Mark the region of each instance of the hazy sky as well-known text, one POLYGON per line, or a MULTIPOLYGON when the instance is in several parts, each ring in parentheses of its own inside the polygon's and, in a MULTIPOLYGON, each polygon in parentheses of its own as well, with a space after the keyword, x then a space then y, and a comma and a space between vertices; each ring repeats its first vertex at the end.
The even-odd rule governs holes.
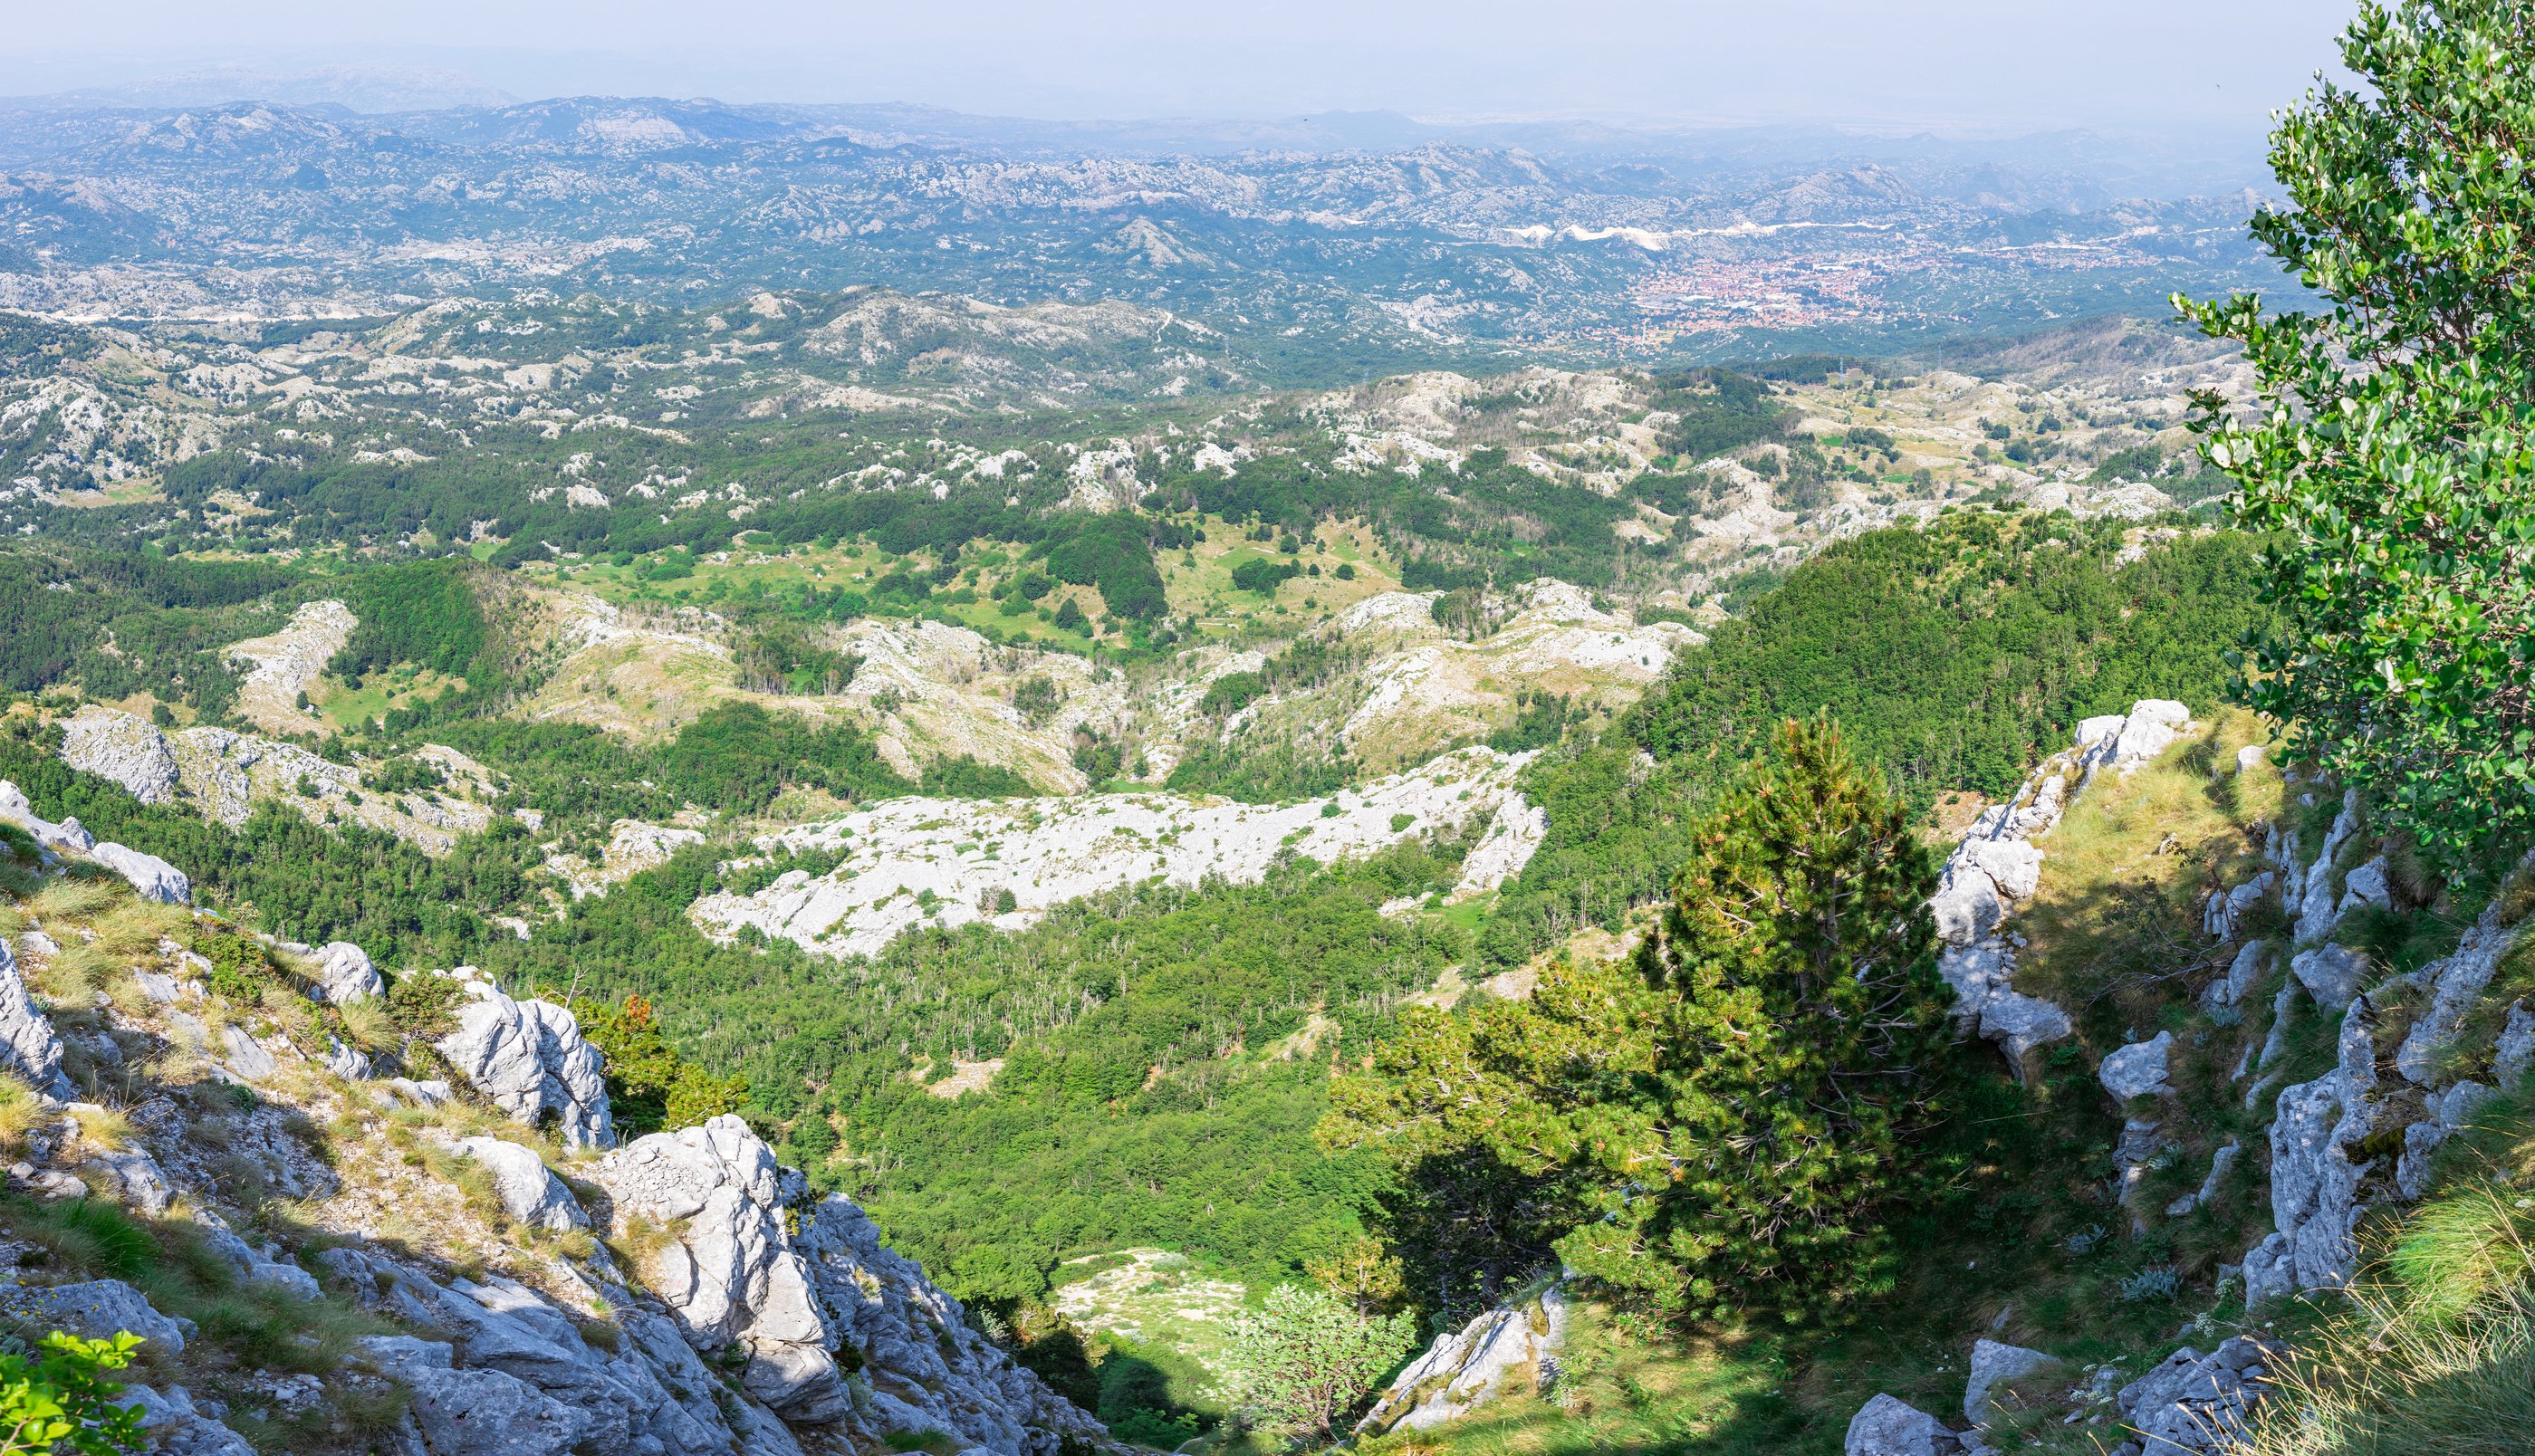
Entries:
POLYGON ((2123 130, 2250 133, 2332 59, 2331 41, 2353 0, 896 0, 887 4, 774 0, 94 0, 48 5, 9 0, 0 9, 0 92, 51 91, 228 63, 287 71, 331 64, 427 66, 459 71, 524 97, 591 93, 711 95, 730 100, 909 101, 997 114, 1077 117, 1280 116, 1386 107, 1436 120, 1561 116, 1685 121, 1807 121, 1986 133, 2077 125, 2123 130))

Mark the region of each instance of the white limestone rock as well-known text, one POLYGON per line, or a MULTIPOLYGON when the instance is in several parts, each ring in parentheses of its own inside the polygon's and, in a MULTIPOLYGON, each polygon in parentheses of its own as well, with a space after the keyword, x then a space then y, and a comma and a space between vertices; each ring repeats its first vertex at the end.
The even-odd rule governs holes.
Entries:
POLYGON ((716 1351, 737 1343, 749 1353, 745 1383, 753 1394, 791 1421, 829 1421, 851 1407, 832 1355, 837 1341, 811 1291, 808 1271, 785 1227, 785 1189, 772 1151, 740 1119, 724 1114, 700 1126, 642 1137, 592 1166, 591 1178, 608 1190, 620 1235, 636 1220, 683 1229, 642 1272, 646 1284, 671 1308, 688 1339, 700 1350, 716 1351))
POLYGON ((519 1144, 486 1135, 459 1139, 456 1149, 487 1170, 506 1214, 517 1224, 555 1233, 587 1227, 587 1219, 574 1195, 533 1150, 519 1144))
POLYGON ((189 878, 163 860, 113 842, 97 842, 90 851, 91 857, 124 877, 142 897, 165 904, 191 904, 191 889, 189 878))
POLYGON ((2291 961, 2292 974, 2320 1006, 2337 1011, 2351 1005, 2367 967, 2366 955, 2354 948, 2340 945, 2326 945, 2297 954, 2291 961))
POLYGON ((1963 1410, 1965 1419, 1976 1427, 1986 1426, 1990 1421, 1993 1397, 1998 1388, 2049 1369, 2061 1364, 2057 1358, 2042 1352, 1984 1339, 1977 1340, 1971 1355, 1963 1410))
POLYGON ((2342 805, 2318 856, 2305 871, 2293 900, 2284 892, 2284 903, 2297 920, 2293 940, 2301 943, 2316 941, 2329 936, 2339 921, 2338 901, 2332 890, 2331 879, 2334 862, 2342 846, 2358 829, 2359 806, 2357 789, 2346 790, 2342 805))
POLYGON ((2175 1091, 2168 1080, 2170 1054, 2175 1041, 2171 1031, 2161 1031, 2149 1041, 2125 1046, 2106 1056, 2098 1068, 2099 1081, 2118 1104, 2142 1096, 2170 1097, 2175 1091))
POLYGON ((317 999, 336 1004, 371 998, 383 998, 386 994, 385 981, 366 952, 359 945, 345 941, 333 941, 318 949, 313 956, 317 999))
POLYGON ((0 1285, 0 1310, 92 1339, 109 1338, 120 1330, 138 1334, 161 1355, 180 1355, 193 1329, 191 1323, 158 1312, 139 1290, 119 1280, 103 1279, 46 1287, 0 1285))
POLYGON ((974 1330, 959 1304, 929 1281, 918 1266, 883 1245, 879 1231, 855 1204, 833 1195, 809 1210, 795 1246, 807 1262, 820 1303, 835 1322, 838 1334, 863 1352, 870 1398, 835 1420, 835 1427, 874 1450, 892 1429, 938 1429, 999 1456, 1051 1456, 1063 1437, 1106 1445, 1107 1430, 974 1330))
POLYGON ((94 1156, 84 1165, 105 1188, 112 1190, 121 1201, 155 1218, 166 1213, 173 1195, 164 1173, 150 1153, 137 1147, 121 1151, 107 1151, 94 1156))
POLYGON ((2416 1016, 2394 1058, 2396 1068, 2412 1084, 2430 1086, 2442 1051, 2452 1042, 2467 1016, 2477 1007, 2497 971, 2500 960, 2516 939, 2517 932, 2499 927, 2496 913, 2487 911, 2479 922, 2464 933, 2455 951, 2442 960, 2422 968, 2412 979, 2429 987, 2428 1002, 2416 1016))
POLYGON ((2212 982, 2202 997, 2204 1005, 2212 1007, 2233 1007, 2241 1004, 2258 982, 2271 960, 2273 948, 2269 941, 2257 940, 2246 943, 2237 954, 2224 977, 2212 982))
POLYGON ((373 1066, 367 1055, 330 1035, 329 1039, 330 1051, 323 1063, 330 1073, 348 1081, 361 1081, 369 1078, 373 1066))
POLYGON ((73 818, 56 824, 35 816, 24 792, 12 781, 0 780, 0 819, 24 828, 42 848, 55 854, 86 854, 94 844, 93 838, 73 818))
POLYGON ((2361 1212, 2360 1183, 2376 1166, 2374 1160, 2352 1163, 2350 1153, 2375 1132, 2379 1108, 2372 1095, 2378 1083, 2372 1038, 2374 1014, 2364 1000, 2354 1002, 2341 1027, 2336 1067, 2319 1078, 2282 1090, 2270 1131, 2272 1211, 2275 1233, 2246 1257, 2249 1303, 2269 1295, 2345 1286, 2357 1267, 2356 1226, 2361 1212))
POLYGON ((35 1009, 17 965, 16 957, 4 939, 0 939, 0 1060, 42 1095, 66 1102, 75 1092, 62 1070, 63 1045, 49 1019, 35 1009))
POLYGON ((2362 904, 2389 909, 2392 899, 2387 860, 2380 855, 2351 870, 2345 880, 2344 892, 2336 907, 2336 915, 2345 915, 2362 904))
POLYGON ((594 1423, 590 1412, 564 1403, 512 1374, 496 1369, 455 1367, 451 1345, 405 1336, 370 1336, 360 1342, 361 1351, 379 1370, 397 1379, 410 1394, 409 1411, 429 1456, 555 1456, 582 1446, 594 1423))
POLYGON ((2245 915, 2272 890, 2278 879, 2275 871, 2263 871, 2253 879, 2223 893, 2211 895, 2204 913, 2204 932, 2213 939, 2222 940, 2234 939, 2237 926, 2245 915))
POLYGON ((534 1125, 549 1115, 555 1119, 567 1146, 605 1148, 614 1144, 614 1131, 603 1080, 603 1058, 581 1035, 576 1018, 567 1008, 538 1000, 516 1001, 468 967, 457 973, 471 1001, 458 1011, 460 1027, 435 1043, 438 1050, 476 1089, 522 1124, 534 1125))
POLYGON ((2270 1354, 2256 1340, 2241 1336, 2229 1338, 2205 1358, 2188 1347, 2177 1351, 2142 1377, 2119 1389, 2115 1405, 2140 1436, 2144 1456, 2202 1456, 2238 1447, 2247 1428, 2252 1408, 2269 1392, 2265 1364, 2270 1354))
POLYGON ((1963 1440, 1935 1418, 1888 1394, 1878 1394, 1853 1417, 1844 1437, 1843 1456, 1960 1456, 1967 1450, 1963 1440))
POLYGON ((751 895, 712 894, 690 907, 690 918, 710 935, 724 939, 749 926, 827 957, 877 954, 899 935, 923 925, 957 928, 982 920, 1005 930, 1026 929, 1056 905, 1152 879, 1192 886, 1211 878, 1254 883, 1289 850, 1326 862, 1375 854, 1406 839, 1482 822, 1490 825, 1454 891, 1467 896, 1521 872, 1546 822, 1520 800, 1515 778, 1534 756, 1473 747, 1443 755, 1413 769, 1293 805, 1255 805, 1162 793, 1113 794, 995 801, 901 798, 758 839, 759 850, 839 851, 840 863, 821 878, 791 871, 751 895), (1011 912, 987 910, 1005 890, 1017 901, 1011 912))
POLYGON ((2522 1001, 2510 1007, 2505 1025, 2497 1042, 2493 1069, 2495 1077, 2504 1089, 2509 1089, 2525 1079, 2530 1069, 2535 1069, 2535 1013, 2522 1001))
POLYGON ((611 1317, 620 1337, 611 1351, 593 1347, 563 1310, 526 1286, 492 1275, 481 1284, 462 1279, 447 1286, 375 1250, 340 1245, 317 1255, 333 1279, 361 1304, 443 1338, 369 1351, 374 1363, 403 1378, 413 1376, 412 1362, 475 1378, 446 1381, 425 1375, 414 1389, 433 1392, 451 1423, 444 1435, 464 1437, 456 1419, 481 1398, 543 1415, 542 1430, 558 1434, 577 1430, 578 1448, 638 1456, 669 1456, 735 1449, 771 1456, 799 1456, 799 1447, 779 1423, 746 1397, 726 1391, 664 1318, 622 1290, 611 1317), (526 1398, 519 1386, 554 1403, 564 1414, 526 1398))
POLYGON ((1395 1376, 1354 1429, 1361 1435, 1400 1429, 1425 1429, 1456 1419, 1505 1391, 1508 1375, 1527 1365, 1533 1370, 1532 1388, 1539 1387, 1563 1344, 1568 1311, 1566 1295, 1554 1286, 1538 1300, 1485 1311, 1459 1330, 1446 1332, 1395 1376))

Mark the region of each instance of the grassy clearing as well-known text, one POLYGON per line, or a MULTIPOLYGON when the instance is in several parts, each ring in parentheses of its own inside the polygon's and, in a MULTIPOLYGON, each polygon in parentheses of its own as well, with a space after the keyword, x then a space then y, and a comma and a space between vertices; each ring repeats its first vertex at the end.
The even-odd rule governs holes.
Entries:
POLYGON ((2206 961, 2227 951, 2199 934, 2199 906, 2209 892, 2235 886, 2262 871, 2260 827, 2279 813, 2284 782, 2268 763, 2240 774, 2234 768, 2237 748, 2267 741, 2259 720, 2243 710, 2228 710, 2193 739, 2127 776, 2105 773, 2071 807, 2058 826, 2035 842, 2046 852, 2039 888, 2014 927, 2030 942, 2018 975, 2019 987, 2071 1008, 2091 1038, 2156 1025, 2181 982, 2208 969, 2206 961))

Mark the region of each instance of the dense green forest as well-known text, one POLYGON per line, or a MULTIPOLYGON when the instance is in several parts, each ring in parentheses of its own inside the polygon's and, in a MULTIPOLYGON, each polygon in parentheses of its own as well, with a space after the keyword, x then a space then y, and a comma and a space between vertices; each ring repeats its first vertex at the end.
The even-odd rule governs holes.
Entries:
MULTIPOLYGON (((192 868, 208 898, 296 939, 355 938, 391 966, 473 962, 558 995, 649 998, 680 1048, 751 1086, 753 1111, 819 1179, 867 1198, 897 1236, 962 1293, 1008 1300, 1035 1297, 1057 1258, 1132 1241, 1208 1251, 1265 1279, 1365 1229, 1388 1174, 1327 1167, 1309 1142, 1327 1065, 1379 1044, 1399 1001, 1454 962, 1515 963, 1586 924, 1610 925, 1655 895, 1686 854, 1690 823, 1766 727, 1827 708, 1918 812, 1946 789, 1997 792, 2078 718, 2152 694, 2211 701, 2224 669, 2217 652, 2251 624, 2249 543, 2234 534, 2182 536, 2122 565, 2119 528, 1972 512, 1834 545, 1763 594, 1600 742, 1577 741, 1534 765, 1526 789, 1551 815, 1548 843, 1475 929, 1429 917, 1382 918, 1380 903, 1449 885, 1458 845, 1410 846, 1369 862, 1323 868, 1299 859, 1259 885, 1130 889, 1062 908, 1027 933, 922 931, 872 960, 838 966, 778 942, 714 944, 686 921, 686 906, 721 885, 713 852, 699 847, 551 920, 541 914, 533 837, 507 819, 439 860, 377 833, 321 827, 271 806, 238 834, 63 768, 40 742, 0 738, 0 769, 52 813, 192 868), (925 1094, 910 1069, 1004 1057, 992 1093, 948 1101, 925 1094), (1068 1195, 1023 1217, 994 1193, 1017 1155, 1068 1195), (1305 1056, 1260 1062, 1314 1021, 1327 1019, 1305 1056), (526 942, 491 922, 497 914, 536 923, 526 942)), ((429 715, 433 737, 490 762, 574 844, 594 841, 614 818, 665 819, 690 802, 748 813, 797 785, 850 800, 1016 787, 973 764, 945 764, 921 787, 891 772, 860 734, 742 703, 717 706, 667 740, 646 745, 585 727, 488 716, 481 706, 520 680, 484 606, 499 575, 462 561, 374 568, 329 585, 359 602, 363 624, 336 666, 353 675, 419 661, 469 683, 463 700, 429 715)), ((293 596, 268 568, 192 572, 155 563, 103 580, 144 611, 214 612, 293 596)), ((1344 641, 1309 639, 1210 692, 1204 710, 1227 714, 1261 692, 1324 681, 1352 661, 1344 641)), ((1197 755, 1173 785, 1241 791, 1246 777, 1344 776, 1343 760, 1250 765, 1197 755)), ((1088 517, 1099 528, 1048 552, 1052 569, 1097 576, 1127 517, 1088 517)))
POLYGON ((1536 765, 1525 791, 1549 811, 1549 836, 1478 933, 1478 953, 1491 964, 1516 963, 1586 924, 1615 928, 1629 908, 1656 896, 1687 854, 1691 818, 1781 720, 1829 711, 1862 758, 1886 773, 1913 811, 1924 812, 1945 792, 2007 793, 2035 759, 2066 744, 2077 721, 2150 697, 2177 698, 2200 709, 2218 703, 2233 673, 2224 654, 2268 619, 2256 594, 2257 551, 2242 533, 2209 531, 2181 535, 2125 563, 2121 524, 1961 512, 1917 530, 1881 531, 1831 545, 1758 598, 1628 713, 1608 740, 1536 765))

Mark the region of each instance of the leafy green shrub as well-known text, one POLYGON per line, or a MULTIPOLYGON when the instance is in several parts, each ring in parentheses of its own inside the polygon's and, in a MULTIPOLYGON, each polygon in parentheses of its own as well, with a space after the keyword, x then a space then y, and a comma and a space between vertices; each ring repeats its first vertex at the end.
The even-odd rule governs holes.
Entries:
POLYGON ((2210 336, 2240 342, 2257 381, 2257 398, 2242 412, 2213 391, 2195 394, 2194 424, 2208 461, 2240 484, 2239 522, 2278 542, 2262 559, 2261 587, 2283 618, 2245 660, 2244 700, 2291 728, 2291 752, 2316 758, 2325 776, 2359 788, 2446 867, 2459 870, 2495 839, 2535 831, 2535 655, 2525 651, 2525 542, 2535 523, 2523 462, 2530 439, 2525 401, 2535 390, 2535 303, 2514 249, 2492 244, 2535 230, 2535 196, 2515 163, 2528 122, 2527 13, 2514 0, 2412 0, 2364 8, 2341 41, 2342 60, 2362 88, 2326 87, 2281 114, 2271 157, 2289 205, 2257 212, 2253 236, 2328 307, 2269 313, 2255 294, 2176 306, 2210 336))
POLYGON ((1288 1284, 1271 1291, 1261 1309, 1233 1316, 1221 1362, 1226 1392, 1247 1421, 1260 1429, 1306 1439, 1327 1434, 1363 1403, 1374 1382, 1411 1347, 1416 1335, 1415 1319, 1404 1311, 1386 1319, 1370 1319, 1326 1290, 1288 1284))
POLYGON ((139 1427, 143 1409, 112 1404, 123 1385, 103 1378, 101 1372, 127 1367, 143 1340, 125 1331, 109 1339, 88 1340, 56 1331, 43 1338, 38 1356, 0 1354, 0 1451, 37 1456, 69 1450, 88 1456, 140 1449, 145 1439, 139 1427))

